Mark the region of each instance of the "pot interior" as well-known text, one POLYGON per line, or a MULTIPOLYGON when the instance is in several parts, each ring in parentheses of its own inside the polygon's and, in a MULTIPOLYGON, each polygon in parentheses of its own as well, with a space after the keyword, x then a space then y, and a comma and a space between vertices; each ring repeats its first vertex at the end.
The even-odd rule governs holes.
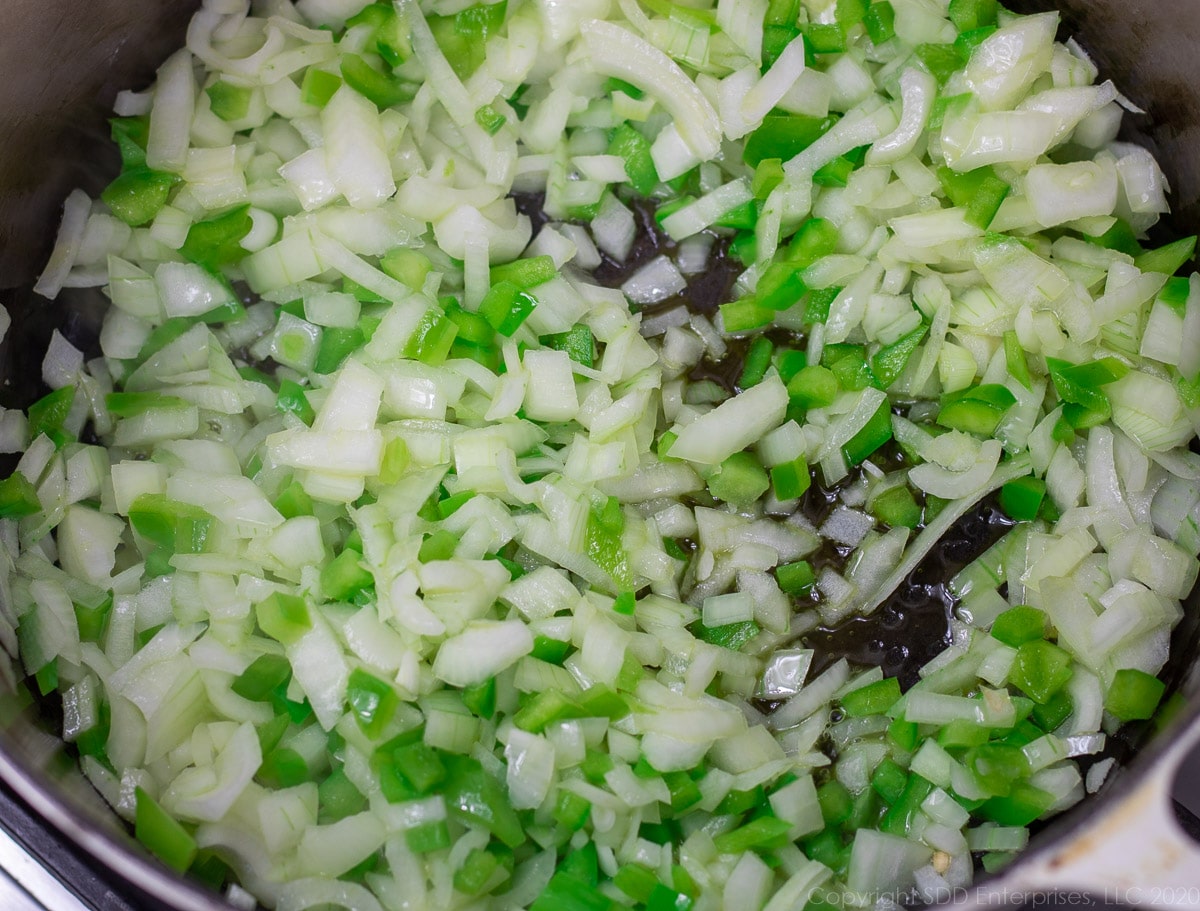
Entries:
MULTIPOLYGON (((17 0, 9 4, 0 85, 0 242, 0 299, 14 320, 0 351, 0 405, 24 406, 41 395, 40 364, 50 332, 56 328, 91 356, 99 353, 96 338, 105 301, 98 291, 70 291, 51 304, 32 293, 31 286, 52 247, 63 198, 75 186, 97 195, 120 164, 108 140, 107 120, 118 89, 148 85, 159 62, 181 43, 194 0, 96 0, 86 5, 70 0, 17 0)), ((1074 35, 1108 77, 1146 113, 1125 118, 1127 138, 1151 149, 1171 182, 1173 214, 1160 229, 1166 237, 1200 232, 1200 65, 1200 6, 1189 0, 1022 0, 1010 4, 1023 13, 1059 7, 1063 13, 1062 36, 1074 35)), ((185 887, 140 852, 78 773, 54 733, 60 720, 29 700, 24 707, 10 704, 0 742, 0 775, 39 811, 108 865, 119 868, 162 901, 178 907, 217 908, 219 903, 207 893, 185 887)), ((1193 592, 1186 615, 1174 633, 1170 663, 1164 673, 1172 689, 1185 695, 1181 716, 1200 713, 1196 659, 1200 642, 1200 593, 1193 592)), ((1119 778, 1136 777, 1138 767, 1153 760, 1155 724, 1128 725, 1115 740, 1117 757, 1142 753, 1119 778)), ((1091 801, 1086 801, 1050 828, 1066 832, 1086 818, 1091 801)), ((15 457, 0 455, 10 463, 0 468, 7 476, 15 457)))

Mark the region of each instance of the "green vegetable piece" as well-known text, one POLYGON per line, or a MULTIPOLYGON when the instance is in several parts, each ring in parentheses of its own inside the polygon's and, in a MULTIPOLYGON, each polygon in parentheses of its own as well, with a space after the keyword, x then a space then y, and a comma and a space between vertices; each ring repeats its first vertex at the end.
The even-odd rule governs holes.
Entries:
POLYGON ((1070 655, 1059 647, 1043 640, 1025 642, 1018 649, 1008 679, 1038 704, 1045 703, 1067 684, 1073 674, 1070 655))
POLYGON ((1031 521, 1037 517, 1046 494, 1046 484, 1044 480, 1031 476, 1027 476, 1008 483, 1003 486, 1000 493, 999 504, 1002 511, 1011 518, 1017 521, 1031 521))
POLYGON ((715 836, 714 843, 720 853, 735 854, 759 847, 772 847, 785 843, 792 824, 771 816, 760 816, 737 829, 715 836))
POLYGON ((212 112, 220 119, 226 121, 236 121, 245 118, 249 112, 253 91, 250 87, 238 86, 219 78, 205 89, 209 99, 212 112))
POLYGON ((451 840, 448 826, 445 820, 437 820, 421 823, 405 830, 405 840, 408 847, 414 854, 420 854, 431 853, 450 846, 451 840))
POLYGON ((709 628, 699 623, 694 631, 700 640, 734 651, 738 651, 759 634, 759 626, 753 621, 742 621, 709 628))
POLYGON ((280 382, 280 386, 276 402, 276 409, 282 413, 293 413, 306 424, 311 425, 315 418, 315 411, 309 402, 304 387, 291 380, 285 379, 280 382))
MULTIPOLYGON (((432 263, 426 255, 417 250, 405 247, 399 247, 389 251, 380 258, 380 268, 388 275, 412 289, 418 291, 422 290, 428 275, 432 269, 432 263)), ((485 339, 490 340, 490 332, 485 339)))
POLYGON ((596 889, 595 885, 560 871, 554 874, 546 887, 530 907, 530 911, 618 911, 623 907, 596 889))
POLYGON ((506 798, 502 785, 482 768, 478 761, 468 757, 451 755, 444 758, 447 769, 447 778, 442 792, 450 815, 467 825, 483 826, 504 844, 511 848, 517 848, 527 840, 521 820, 506 798))
POLYGON ((847 820, 853 811, 853 797, 844 785, 835 779, 831 779, 817 788, 818 800, 824 820, 827 826, 832 828, 847 820))
POLYGON ((589 818, 592 805, 588 800, 570 791, 560 790, 556 799, 553 815, 557 823, 572 832, 577 831, 584 826, 589 818))
POLYGON ((446 769, 439 756, 438 751, 422 742, 404 745, 394 751, 394 758, 396 767, 416 790, 420 794, 428 794, 446 779, 446 769))
POLYGON ((459 541, 458 536, 449 530, 441 529, 425 537, 419 551, 419 558, 421 562, 428 562, 436 560, 447 560, 453 557, 459 541))
POLYGON ((656 874, 647 868, 636 864, 626 864, 621 866, 613 880, 615 886, 636 902, 645 903, 659 882, 656 874))
POLYGON ((841 703, 844 714, 848 717, 859 717, 886 713, 900 698, 901 692, 898 680, 893 677, 888 677, 852 691, 842 696, 841 703))
POLYGON ((29 406, 27 413, 29 437, 33 441, 43 434, 50 438, 59 448, 74 438, 65 431, 63 424, 68 418, 75 400, 75 385, 67 385, 49 393, 29 406))
POLYGON ((979 745, 970 749, 964 757, 964 764, 974 774, 976 781, 983 790, 992 796, 1008 796, 1012 791, 1015 784, 1028 776, 1030 771, 1027 757, 1019 747, 993 742, 979 745))
POLYGON ((891 805, 900 799, 908 780, 908 773, 891 759, 884 759, 876 768, 871 777, 871 786, 887 804, 891 805))
POLYGON ((824 24, 814 23, 808 23, 803 29, 806 47, 816 54, 824 54, 841 53, 846 50, 846 37, 841 27, 835 23, 824 24))
POLYGON ((462 698, 465 706, 474 714, 485 719, 490 719, 494 716, 496 699, 496 687, 495 678, 490 678, 484 682, 467 687, 462 690, 462 698))
POLYGON ((545 345, 556 350, 565 351, 572 360, 586 367, 593 367, 595 362, 595 345, 593 333, 589 327, 582 325, 577 325, 566 332, 545 336, 539 340, 545 345))
POLYGON ((1146 251, 1135 258, 1135 265, 1144 272, 1155 272, 1173 275, 1194 258, 1197 242, 1197 236, 1189 236, 1155 249, 1146 251))
POLYGON ((311 499, 300 483, 293 480, 280 494, 276 499, 273 504, 285 519, 294 518, 298 516, 313 514, 313 504, 311 499))
POLYGON ((889 402, 883 401, 876 412, 863 428, 859 430, 851 440, 842 447, 843 456, 850 466, 857 466, 893 437, 889 402))
POLYGON ((1032 389, 1032 380, 1024 350, 1019 341, 1015 331, 1009 330, 1004 333, 1004 346, 1006 358, 1006 364, 1009 374, 1027 389, 1032 389))
POLYGON ((913 722, 909 722, 901 718, 897 718, 889 725, 887 733, 890 741, 904 752, 914 752, 920 741, 920 735, 918 725, 913 722))
POLYGON ((776 368, 781 378, 785 384, 790 382, 807 364, 807 357, 806 352, 792 349, 784 349, 776 353, 773 359, 776 368))
POLYGON ((537 694, 515 713, 512 720, 518 728, 533 733, 540 733, 548 725, 555 721, 580 716, 580 706, 568 696, 556 690, 546 690, 537 694))
POLYGON ((811 564, 806 561, 801 560, 795 562, 781 565, 776 568, 776 578, 781 590, 793 596, 807 595, 815 582, 815 574, 811 564))
POLYGON ((145 165, 145 148, 148 140, 149 128, 149 115, 142 115, 137 117, 113 118, 109 119, 111 140, 118 146, 123 168, 145 165))
POLYGON ((841 235, 836 225, 825 219, 813 217, 806 220, 795 233, 789 243, 784 259, 798 269, 805 269, 824 257, 836 252, 841 235))
POLYGON ((1165 682, 1139 669, 1124 668, 1117 671, 1105 698, 1105 708, 1121 721, 1143 720, 1151 718, 1165 691, 1165 682))
POLYGON ((869 7, 869 0, 837 0, 835 8, 835 17, 837 22, 844 30, 848 30, 864 20, 869 7))
POLYGON ((152 170, 144 165, 128 167, 102 191, 101 198, 116 217, 133 227, 141 226, 152 220, 167 202, 171 191, 180 178, 174 174, 152 170))
POLYGON ((755 298, 761 307, 775 311, 786 310, 798 303, 805 293, 806 289, 798 270, 793 266, 785 262, 772 264, 763 274, 755 291, 755 298))
POLYGON ((632 616, 635 612, 636 608, 636 596, 634 592, 621 592, 614 601, 613 608, 614 612, 628 616, 632 616))
POLYGON ((762 160, 755 169, 751 184, 751 190, 757 200, 764 201, 769 197, 770 193, 784 181, 785 175, 781 160, 776 158, 762 160))
POLYGON ((12 475, 0 482, 0 518, 8 518, 17 519, 37 513, 41 508, 36 489, 26 477, 15 471, 12 475))
POLYGON ((585 553, 598 567, 611 576, 619 590, 632 590, 633 578, 627 555, 621 542, 623 522, 619 503, 611 497, 604 508, 592 507, 585 531, 585 553))
POLYGON ((1003 826, 1025 827, 1040 817, 1055 803, 1055 796, 1035 787, 1027 782, 1019 781, 1012 786, 1010 793, 1006 796, 993 797, 975 809, 975 815, 1003 826))
POLYGON ((323 568, 320 575, 321 589, 326 598, 336 601, 346 601, 369 588, 374 588, 374 576, 359 563, 360 555, 352 550, 345 550, 323 568))
POLYGON ((795 499, 803 495, 809 488, 811 484, 811 477, 806 459, 801 455, 794 459, 771 468, 770 473, 771 485, 777 498, 782 501, 795 499))
POLYGON ((105 395, 105 407, 113 417, 124 418, 138 415, 153 409, 188 407, 188 403, 182 399, 151 392, 115 392, 105 395))
POLYGON ((1052 732, 1067 720, 1074 708, 1072 699, 1066 690, 1061 690, 1045 703, 1034 705, 1031 714, 1035 723, 1045 732, 1052 732))
POLYGON ((722 462, 718 470, 708 481, 709 490, 715 498, 740 506, 752 504, 764 494, 770 485, 766 471, 755 457, 747 452, 739 452, 730 456, 722 462))
POLYGON ((870 367, 879 387, 886 390, 901 376, 910 360, 928 331, 928 326, 924 324, 891 344, 881 349, 871 357, 870 367))
POLYGON ((827 366, 833 373, 841 388, 850 391, 858 391, 877 384, 868 364, 865 349, 856 345, 831 345, 826 348, 824 356, 827 366))
POLYGON ((877 46, 891 39, 895 34, 895 13, 891 3, 886 0, 870 4, 864 22, 870 40, 877 46))
POLYGON ((363 57, 353 54, 342 54, 340 68, 341 75, 347 85, 371 101, 379 108, 386 109, 410 100, 415 94, 414 87, 374 68, 363 57))
MULTIPOLYGON (((742 158, 749 167, 756 168, 764 159, 775 158, 786 161, 791 159, 811 145, 833 126, 837 120, 836 116, 818 118, 801 115, 770 114, 765 117, 761 126, 747 137, 742 158)), ((840 37, 841 33, 837 26, 831 26, 840 37)))
POLYGON ((469 896, 477 896, 483 893, 487 885, 501 865, 494 854, 482 849, 473 849, 467 856, 460 867, 454 872, 453 881, 455 890, 469 896))
POLYGON ((362 730, 370 737, 378 737, 399 706, 399 699, 391 685, 360 668, 356 668, 351 672, 348 683, 347 698, 351 711, 362 730))
POLYGON ((703 796, 698 785, 686 772, 679 771, 665 772, 662 776, 667 786, 671 796, 671 807, 674 812, 679 813, 700 802, 703 796))
POLYGON ((135 791, 135 837, 156 857, 172 869, 182 873, 190 867, 197 854, 197 845, 191 834, 169 814, 140 786, 135 791))
POLYGON ((438 515, 442 520, 456 513, 461 507, 474 498, 476 492, 467 490, 445 498, 439 501, 437 505, 438 515))
POLYGON ((901 794, 879 820, 878 830, 886 833, 901 836, 907 836, 912 824, 920 810, 921 804, 933 789, 933 785, 919 775, 910 774, 904 789, 901 794))
MULTIPOLYGON (((970 224, 986 230, 991 223, 1001 204, 1011 190, 1011 186, 998 177, 990 165, 967 172, 959 173, 945 167, 938 168, 937 175, 947 196, 955 206, 966 208, 965 220, 970 224)), ((938 45, 934 47, 952 47, 938 45)))
POLYGON ((988 742, 992 731, 974 722, 957 719, 943 726, 937 733, 937 743, 946 749, 961 748, 968 749, 988 742))
POLYGON ((834 401, 839 390, 837 378, 829 368, 819 365, 808 365, 799 370, 786 385, 791 403, 806 409, 826 407, 834 401))
MULTIPOLYGON (((581 717, 601 717, 617 720, 626 716, 630 713, 630 707, 628 703, 622 696, 603 684, 594 684, 583 693, 578 702, 581 717)), ((636 682, 625 688, 632 689, 636 686, 636 682)))
POLYGON ((322 825, 338 821, 362 811, 367 806, 367 800, 340 768, 327 776, 318 786, 319 813, 318 822, 322 825))
POLYGON ((951 0, 948 12, 949 18, 961 32, 969 31, 983 27, 996 25, 1000 5, 998 0, 951 0))
POLYGON ((292 645, 311 628, 311 620, 305 600, 301 597, 280 592, 275 592, 256 605, 255 612, 259 628, 267 635, 286 645, 292 645))
POLYGON ((772 322, 775 317, 775 311, 762 306, 752 296, 720 305, 719 309, 723 326, 726 332, 733 334, 746 332, 761 328, 772 322))
POLYGON ((768 338, 760 336, 751 343, 743 362, 743 369, 737 385, 742 389, 748 389, 762 381, 771 362, 774 351, 774 346, 768 338))
POLYGON ((961 32, 954 43, 963 57, 969 60, 975 49, 997 30, 997 26, 986 26, 975 29, 961 32))
POLYGON ((239 243, 252 229, 253 221, 249 213, 249 203, 234 208, 218 216, 194 223, 190 228, 180 252, 186 258, 211 270, 216 270, 219 266, 237 261, 246 255, 247 251, 239 243))
POLYGON ((259 655, 240 675, 232 681, 231 688, 234 693, 250 701, 269 702, 276 690, 287 685, 292 675, 291 665, 285 656, 271 653, 259 655))
POLYGON ((814 185, 826 187, 846 187, 851 174, 856 166, 852 159, 847 156, 840 156, 817 170, 812 177, 814 185))
POLYGON ((513 282, 502 281, 493 285, 480 303, 479 313, 494 330, 507 337, 511 337, 534 309, 538 302, 513 282))
POLYGON ((912 492, 905 486, 898 486, 889 489, 875 498, 870 507, 870 512, 881 521, 892 527, 917 528, 922 522, 922 509, 916 501, 912 492))
POLYGON ((495 136, 507 122, 505 116, 497 111, 492 105, 488 104, 477 109, 475 113, 475 121, 480 126, 490 135, 495 136))
POLYGON ((319 108, 323 108, 343 84, 342 78, 337 74, 313 66, 306 69, 300 85, 302 102, 319 108))
POLYGON ((695 901, 691 896, 667 887, 661 884, 656 884, 646 903, 646 911, 691 911, 695 901))
POLYGON ((446 360, 458 331, 456 324, 438 310, 429 309, 421 318, 403 352, 404 357, 414 358, 430 365, 439 365, 446 360))
POLYGON ((213 517, 201 508, 171 500, 160 494, 143 494, 132 502, 128 515, 133 529, 150 543, 167 551, 168 555, 176 553, 200 553, 204 551, 213 517))
POLYGON ((508 263, 491 267, 490 279, 493 286, 504 283, 509 283, 524 291, 537 286, 556 277, 558 272, 553 260, 548 254, 540 256, 518 259, 508 263))
POLYGON ((991 636, 1001 642, 1014 648, 1018 648, 1026 643, 1042 639, 1046 633, 1047 617, 1043 611, 1026 605, 1017 605, 1003 612, 994 620, 990 632, 991 636))
POLYGON ((986 437, 992 436, 1006 412, 1015 402, 1015 396, 1005 387, 999 384, 983 384, 942 396, 937 422, 941 426, 986 437))

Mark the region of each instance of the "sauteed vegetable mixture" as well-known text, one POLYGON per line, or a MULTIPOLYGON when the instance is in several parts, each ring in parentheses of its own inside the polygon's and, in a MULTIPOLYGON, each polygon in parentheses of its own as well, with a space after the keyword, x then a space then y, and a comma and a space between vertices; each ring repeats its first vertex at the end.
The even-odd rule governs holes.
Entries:
POLYGON ((0 632, 8 687, 23 678, 56 702, 86 775, 156 857, 231 894, 283 909, 531 908, 535 911, 787 911, 935 897, 1003 864, 1026 844, 1029 828, 1102 783, 1112 759, 1080 766, 1122 722, 1152 717, 1171 632, 1198 574, 1200 459, 1187 448, 1200 421, 1200 279, 1174 276, 1193 256, 1195 237, 1152 247, 1145 234, 1167 210, 1165 179, 1149 152, 1116 139, 1126 101, 1073 42, 1057 43, 1057 15, 1014 16, 992 0, 510 0, 476 6, 462 0, 207 0, 149 91, 121 93, 111 128, 123 168, 96 200, 74 191, 38 292, 95 287, 111 301, 96 350, 55 332, 42 368, 48 395, 0 418, 0 447, 23 455, 0 489, 0 632), (1002 538, 951 580, 950 642, 911 685, 806 647, 805 633, 875 611, 955 523, 987 500, 1013 521, 1002 538))

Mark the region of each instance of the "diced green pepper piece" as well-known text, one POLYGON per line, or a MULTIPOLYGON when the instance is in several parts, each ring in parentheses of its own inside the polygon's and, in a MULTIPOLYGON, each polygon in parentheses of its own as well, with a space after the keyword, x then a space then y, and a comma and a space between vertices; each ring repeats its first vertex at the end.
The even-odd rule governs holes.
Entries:
POLYGON ((1054 796, 1024 781, 1018 781, 1012 787, 1009 795, 993 797, 977 807, 974 813, 978 816, 1005 826, 1026 827, 1045 813, 1055 802, 1054 796))
POLYGON ((225 121, 236 121, 246 117, 249 111, 253 90, 248 87, 235 85, 225 80, 219 79, 204 89, 210 101, 210 108, 217 117, 225 121))
POLYGON ((478 761, 465 756, 449 755, 444 760, 447 767, 447 776, 442 793, 450 815, 468 825, 481 825, 508 847, 515 848, 524 843, 527 838, 520 818, 507 799, 500 783, 484 770, 478 761))
POLYGON ((833 403, 839 388, 837 378, 829 368, 819 365, 808 365, 799 370, 786 385, 791 402, 804 409, 825 407, 833 403))
POLYGON ((507 337, 511 337, 534 309, 538 302, 513 282, 502 281, 493 285, 480 303, 479 313, 494 330, 507 337))
POLYGON ((877 46, 891 39, 895 34, 895 14, 894 9, 888 0, 870 4, 864 22, 870 40, 877 46))
POLYGON ((636 902, 646 903, 655 887, 659 885, 657 875, 647 868, 636 864, 626 864, 621 866, 613 880, 615 886, 636 902))
POLYGON ((541 342, 545 345, 556 350, 565 351, 572 360, 586 367, 593 367, 595 360, 595 345, 593 333, 589 327, 582 325, 577 325, 566 332, 541 337, 541 342))
POLYGON ((991 796, 1007 796, 1012 792, 1014 785, 1028 776, 1030 771, 1028 759, 1023 751, 1018 747, 1006 744, 991 742, 972 747, 964 757, 963 762, 973 774, 978 785, 991 796))
POLYGON ((999 504, 1002 511, 1011 518, 1017 521, 1031 521, 1037 517, 1046 493, 1046 484, 1044 480, 1031 476, 1027 476, 1008 483, 1003 486, 1000 493, 999 504))
POLYGON ((911 491, 905 486, 896 486, 882 493, 872 501, 870 512, 881 521, 892 527, 917 528, 922 522, 922 509, 917 503, 911 491))
POLYGON ((374 576, 360 564, 360 555, 352 550, 344 550, 322 569, 320 574, 321 590, 326 597, 335 601, 348 601, 355 595, 374 586, 374 576))
POLYGON ((804 26, 803 30, 806 46, 811 49, 813 53, 822 54, 843 53, 846 49, 846 37, 840 25, 833 23, 810 23, 804 26))
POLYGON ((152 220, 167 202, 171 191, 180 178, 174 174, 154 170, 142 165, 127 168, 102 191, 101 198, 116 217, 133 227, 141 226, 152 220))
POLYGON ((254 222, 249 213, 250 206, 245 203, 215 217, 193 223, 179 252, 186 258, 211 270, 227 263, 235 262, 245 256, 246 252, 239 242, 250 232, 254 222))
POLYGON ((1025 642, 1018 649, 1008 679, 1038 704, 1045 703, 1067 684, 1073 674, 1070 655, 1058 646, 1043 640, 1025 642))
POLYGON ((516 286, 519 290, 524 291, 537 286, 556 277, 558 272, 553 260, 548 254, 519 259, 501 265, 493 266, 490 271, 490 278, 493 288, 499 284, 507 283, 516 286))
POLYGON ((853 811, 853 798, 847 788, 835 779, 831 779, 818 787, 817 792, 818 800, 822 815, 827 827, 833 828, 848 819, 853 811))
POLYGON ((806 220, 791 238, 783 259, 798 269, 805 269, 824 257, 836 252, 841 235, 836 225, 824 218, 813 217, 806 220))
POLYGON ((362 730, 370 737, 378 737, 399 706, 399 699, 391 685, 360 668, 356 668, 350 673, 347 690, 347 700, 351 711, 362 730))
POLYGON ((231 688, 234 693, 248 700, 270 702, 274 692, 289 682, 292 675, 292 668, 287 658, 280 654, 268 653, 259 656, 239 675, 232 681, 231 688))
POLYGON ((293 644, 311 628, 311 620, 305 600, 301 597, 280 592, 275 592, 256 605, 255 612, 259 628, 267 635, 286 645, 293 644))
MULTIPOLYGON (((756 168, 764 159, 775 158, 786 161, 791 159, 811 145, 837 122, 837 116, 818 118, 801 115, 770 114, 765 117, 761 126, 747 137, 742 158, 749 167, 756 168)), ((840 28, 831 26, 841 36, 840 28)))
POLYGON ((321 824, 332 823, 362 811, 366 806, 366 799, 340 768, 327 776, 318 786, 319 815, 318 820, 321 824))
POLYGON ((743 368, 738 383, 739 389, 748 389, 762 381, 771 362, 774 350, 774 346, 770 340, 764 336, 760 336, 752 341, 743 361, 743 368))
POLYGON ((37 513, 41 508, 36 489, 26 477, 15 471, 12 475, 0 482, 0 518, 10 518, 17 519, 37 513))
POLYGON ((445 820, 435 820, 421 823, 405 830, 405 840, 408 847, 414 854, 420 854, 431 853, 449 847, 451 843, 451 839, 448 826, 445 820))
POLYGON ((294 517, 313 514, 313 504, 311 498, 300 483, 293 480, 280 494, 273 503, 275 507, 286 520, 294 517))
POLYGON ((151 543, 172 553, 200 553, 204 551, 213 517, 201 508, 171 500, 160 494, 143 494, 132 502, 128 515, 132 526, 137 533, 151 543))
POLYGON ((145 165, 145 148, 148 140, 149 128, 149 114, 135 117, 111 118, 109 122, 111 139, 117 145, 121 159, 123 168, 145 165))
POLYGON ((361 56, 344 53, 341 58, 340 72, 347 85, 371 101, 379 108, 386 109, 411 100, 415 93, 412 85, 401 81, 390 75, 375 69, 361 56))
POLYGON ((772 467, 770 471, 771 485, 777 498, 782 501, 795 499, 803 495, 811 485, 811 476, 805 456, 801 455, 790 461, 772 467))
POLYGON ((1072 699, 1066 690, 1061 690, 1043 704, 1035 704, 1032 710, 1032 717, 1035 723, 1045 732, 1052 732, 1065 722, 1072 712, 1074 707, 1072 699))
POLYGON ((998 0, 951 0, 948 11, 949 18, 961 32, 973 30, 982 27, 995 25, 1000 7, 998 0))
POLYGON ((197 845, 192 835, 140 786, 135 791, 136 806, 135 811, 135 836, 150 852, 170 868, 182 873, 190 867, 197 854, 197 845))
POLYGON ((864 427, 857 432, 853 438, 842 447, 843 456, 850 466, 857 466, 893 437, 889 402, 884 401, 864 427))
POLYGON ((884 759, 876 768, 871 777, 871 785, 884 801, 890 805, 896 802, 902 795, 908 779, 908 773, 900 766, 890 759, 884 759))
POLYGON ((897 717, 889 726, 887 732, 889 740, 904 752, 914 752, 920 740, 918 724, 897 717))
POLYGON ((928 330, 928 326, 924 324, 891 344, 881 349, 871 357, 870 366, 880 388, 885 390, 900 377, 928 330))
POLYGON ((67 385, 49 393, 30 405, 27 411, 27 423, 30 440, 35 440, 43 433, 59 447, 72 439, 64 429, 64 424, 69 415, 75 401, 75 385, 67 385))
POLYGON ((1027 605, 1017 605, 1001 613, 993 622, 990 632, 992 637, 1014 648, 1018 648, 1026 643, 1043 639, 1046 631, 1047 617, 1043 611, 1027 605))
POLYGON ((492 718, 495 712, 496 692, 495 678, 490 678, 484 682, 467 687, 462 690, 462 697, 464 704, 473 714, 486 719, 492 718))
POLYGON ((755 299, 760 307, 775 311, 788 309, 798 303, 805 293, 806 288, 797 268, 785 262, 775 263, 768 267, 761 277, 755 291, 755 299))
POLYGON ((753 621, 742 621, 709 628, 698 623, 692 630, 703 641, 735 651, 739 650, 759 634, 759 626, 753 621))
POLYGON ((843 712, 848 717, 858 717, 885 713, 899 700, 901 693, 898 680, 893 677, 888 677, 852 691, 844 695, 841 700, 843 712))
POLYGON ((749 452, 739 452, 730 456, 722 462, 718 470, 708 481, 709 490, 715 498, 740 506, 745 506, 753 503, 766 492, 770 484, 766 471, 758 460, 749 452))
POLYGON ((1165 691, 1165 682, 1139 669, 1124 668, 1117 671, 1105 698, 1105 708, 1121 721, 1143 720, 1151 718, 1165 691))
POLYGON ((792 596, 807 595, 815 581, 815 574, 811 564, 806 561, 801 560, 776 567, 776 579, 781 589, 792 596))
POLYGON ((775 317, 775 311, 760 305, 754 297, 747 297, 732 302, 721 304, 719 310, 724 330, 731 334, 746 332, 761 328, 772 322, 775 317))
POLYGON ((994 218, 1001 204, 1011 190, 1011 186, 998 177, 991 166, 985 166, 968 172, 956 172, 946 167, 938 168, 937 175, 947 196, 953 204, 966 209, 965 220, 970 224, 986 230, 994 218))
POLYGON ((758 847, 773 846, 784 842, 791 827, 790 823, 772 816, 761 816, 736 829, 717 835, 714 841, 719 853, 736 854, 758 847))

